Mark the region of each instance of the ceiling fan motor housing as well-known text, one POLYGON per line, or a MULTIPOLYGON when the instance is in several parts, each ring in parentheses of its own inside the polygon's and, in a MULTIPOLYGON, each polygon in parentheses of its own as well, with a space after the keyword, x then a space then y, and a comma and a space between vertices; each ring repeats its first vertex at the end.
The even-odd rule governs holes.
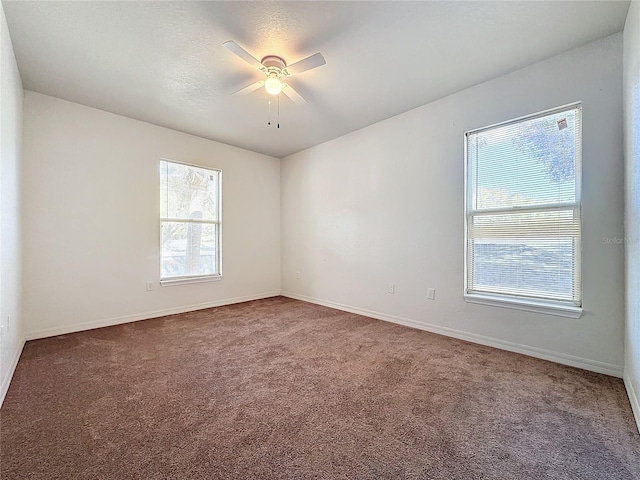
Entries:
POLYGON ((261 63, 268 69, 275 68, 282 70, 287 66, 285 60, 280 57, 271 55, 270 56, 266 56, 262 59, 261 63))

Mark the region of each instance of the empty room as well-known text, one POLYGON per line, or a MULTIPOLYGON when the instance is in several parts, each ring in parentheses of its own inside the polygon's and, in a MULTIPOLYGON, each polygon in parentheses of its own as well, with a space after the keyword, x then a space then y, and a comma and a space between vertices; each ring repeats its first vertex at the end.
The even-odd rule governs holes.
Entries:
POLYGON ((0 31, 0 479, 243 479, 640 480, 640 187, 640 1, 33 1, 1 0, 0 31))

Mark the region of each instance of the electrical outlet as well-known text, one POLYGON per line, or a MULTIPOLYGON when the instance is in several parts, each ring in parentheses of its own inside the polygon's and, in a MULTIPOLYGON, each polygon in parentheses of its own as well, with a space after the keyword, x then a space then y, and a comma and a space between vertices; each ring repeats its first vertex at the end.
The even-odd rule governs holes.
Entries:
POLYGON ((434 300, 435 300, 435 289, 433 288, 428 288, 427 291, 427 299, 434 300))
POLYGON ((395 284, 393 283, 389 283, 388 286, 388 293, 393 294, 395 293, 395 284))
POLYGON ((296 271, 295 276, 296 279, 300 279, 300 272, 298 271, 296 271))

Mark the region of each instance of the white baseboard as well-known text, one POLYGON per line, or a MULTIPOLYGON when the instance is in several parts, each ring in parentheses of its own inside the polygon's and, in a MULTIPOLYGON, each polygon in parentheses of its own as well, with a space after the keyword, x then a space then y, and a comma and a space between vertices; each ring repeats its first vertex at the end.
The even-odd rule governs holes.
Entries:
POLYGON ((391 315, 369 310, 288 292, 281 292, 283 296, 325 306, 336 309, 402 325, 471 342, 517 353, 595 372, 621 378, 623 370, 622 366, 607 363, 567 354, 515 343, 464 331, 418 321, 407 318, 391 315))
POLYGON ((0 408, 4 401, 5 397, 7 393, 16 368, 24 347, 25 343, 24 337, 20 342, 19 346, 16 350, 12 359, 8 372, 2 382, 0 386, 0 408))
POLYGON ((632 410, 636 423, 639 432, 640 434, 640 404, 637 393, 634 389, 633 384, 630 377, 625 373, 623 379, 631 406, 632 410))
POLYGON ((71 333, 116 325, 165 316, 232 304, 261 299, 279 296, 280 292, 278 291, 228 299, 167 309, 140 313, 125 316, 109 318, 92 321, 61 326, 29 332, 26 336, 26 340, 32 340, 71 333))

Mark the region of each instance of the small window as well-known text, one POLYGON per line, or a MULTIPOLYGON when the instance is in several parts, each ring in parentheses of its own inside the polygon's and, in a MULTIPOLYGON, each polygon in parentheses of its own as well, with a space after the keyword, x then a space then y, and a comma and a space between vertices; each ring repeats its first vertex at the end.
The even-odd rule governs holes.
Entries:
POLYGON ((466 237, 465 294, 468 300, 483 303, 509 304, 560 315, 579 316, 582 303, 581 290, 581 205, 580 201, 581 171, 581 105, 572 105, 466 133, 466 237))
POLYGON ((221 171, 162 160, 160 164, 160 205, 161 271, 160 280, 162 285, 217 279, 221 276, 220 246, 221 242, 221 171))

